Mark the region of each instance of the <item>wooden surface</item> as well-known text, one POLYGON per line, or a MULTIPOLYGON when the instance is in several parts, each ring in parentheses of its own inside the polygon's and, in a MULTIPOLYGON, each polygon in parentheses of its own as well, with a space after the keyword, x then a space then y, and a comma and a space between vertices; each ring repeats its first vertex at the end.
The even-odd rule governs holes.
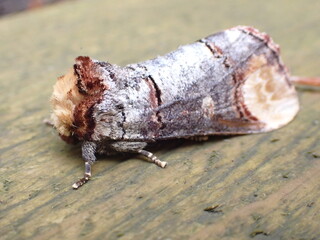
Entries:
POLYGON ((320 145, 320 92, 308 89, 300 89, 301 110, 294 122, 279 130, 271 133, 224 138, 211 138, 208 142, 172 141, 158 145, 152 149, 158 157, 170 164, 165 170, 135 158, 121 157, 117 158, 103 157, 93 168, 93 180, 77 191, 71 189, 72 183, 83 174, 83 164, 79 148, 68 145, 61 141, 54 131, 42 124, 42 120, 49 115, 49 99, 56 77, 63 74, 71 67, 76 56, 84 55, 122 65, 152 58, 220 30, 237 25, 252 25, 268 33, 281 45, 283 60, 295 75, 320 76, 320 14, 320 1, 307 0, 303 1, 234 1, 230 0, 218 1, 127 0, 119 1, 92 0, 88 1, 72 1, 54 5, 34 11, 5 17, 0 20, 0 188, 0 239, 251 239, 320 239, 320 145))

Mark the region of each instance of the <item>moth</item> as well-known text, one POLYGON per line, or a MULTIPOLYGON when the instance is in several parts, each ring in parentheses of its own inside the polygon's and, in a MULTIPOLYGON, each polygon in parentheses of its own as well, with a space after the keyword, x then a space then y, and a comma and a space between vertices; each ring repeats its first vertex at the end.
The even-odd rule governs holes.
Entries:
POLYGON ((85 164, 85 175, 72 186, 76 190, 91 178, 91 166, 96 160, 96 154, 112 154, 118 152, 135 153, 163 168, 168 164, 144 149, 148 144, 160 140, 181 138, 204 139, 211 135, 230 135, 268 132, 288 124, 295 116, 300 108, 295 88, 287 69, 282 62, 279 55, 279 46, 266 34, 248 26, 238 26, 212 35, 185 46, 180 46, 177 50, 156 58, 123 67, 82 56, 77 57, 72 69, 68 73, 57 80, 51 97, 52 109, 51 122, 63 140, 69 143, 82 142, 82 154, 85 164))

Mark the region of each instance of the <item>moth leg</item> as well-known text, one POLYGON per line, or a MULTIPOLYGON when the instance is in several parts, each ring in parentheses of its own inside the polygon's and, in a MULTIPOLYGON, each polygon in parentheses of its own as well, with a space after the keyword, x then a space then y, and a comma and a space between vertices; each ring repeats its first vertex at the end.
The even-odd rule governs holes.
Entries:
POLYGON ((155 164, 160 167, 165 168, 167 164, 168 163, 160 160, 154 155, 152 153, 142 149, 147 145, 145 142, 114 142, 116 143, 112 143, 111 146, 114 150, 120 152, 137 153, 142 156, 148 161, 155 164))
POLYGON ((140 150, 137 151, 138 153, 146 158, 146 160, 157 165, 158 166, 162 168, 165 168, 167 166, 167 162, 162 161, 157 158, 154 154, 145 150, 140 149, 140 150))
POLYGON ((91 166, 96 160, 95 151, 96 153, 96 144, 92 142, 90 142, 84 141, 82 144, 82 158, 84 159, 85 163, 85 170, 84 177, 80 179, 71 186, 75 189, 77 189, 83 185, 87 182, 88 182, 91 177, 91 166))

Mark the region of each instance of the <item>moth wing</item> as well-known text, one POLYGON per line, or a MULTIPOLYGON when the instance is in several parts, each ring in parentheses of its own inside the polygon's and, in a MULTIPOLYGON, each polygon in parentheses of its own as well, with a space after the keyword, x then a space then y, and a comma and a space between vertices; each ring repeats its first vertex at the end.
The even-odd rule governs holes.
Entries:
POLYGON ((294 87, 289 80, 286 70, 278 61, 269 61, 264 54, 252 56, 241 70, 236 70, 233 74, 227 75, 223 81, 219 81, 215 84, 210 84, 208 78, 208 89, 199 93, 192 91, 186 91, 186 95, 161 107, 158 113, 161 117, 163 125, 158 138, 173 138, 194 136, 215 135, 243 134, 265 132, 280 128, 292 120, 299 110, 299 104, 296 92, 294 87))

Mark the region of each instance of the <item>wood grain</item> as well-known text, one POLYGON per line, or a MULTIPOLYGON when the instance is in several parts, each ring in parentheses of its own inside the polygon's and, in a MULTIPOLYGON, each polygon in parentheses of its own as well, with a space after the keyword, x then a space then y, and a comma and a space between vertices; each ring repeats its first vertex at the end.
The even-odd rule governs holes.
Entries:
POLYGON ((165 53, 182 45, 223 29, 237 25, 251 25, 269 33, 282 48, 284 62, 291 68, 294 75, 319 76, 319 52, 320 48, 319 29, 319 15, 320 3, 315 1, 231 1, 176 1, 162 0, 112 1, 95 0, 62 3, 34 11, 5 17, 0 20, 0 165, 0 239, 190 239, 319 239, 320 207, 320 171, 320 91, 302 88, 299 92, 301 110, 296 119, 286 127, 272 133, 222 138, 210 138, 207 142, 177 141, 164 142, 151 148, 159 158, 170 163, 165 170, 132 157, 100 157, 100 161, 93 167, 94 179, 77 191, 72 190, 71 185, 83 172, 80 148, 67 145, 61 141, 54 131, 43 124, 42 120, 49 115, 49 99, 56 77, 66 72, 76 56, 85 55, 123 65, 148 59, 165 53), (203 209, 219 205, 219 211, 208 212, 203 209))

